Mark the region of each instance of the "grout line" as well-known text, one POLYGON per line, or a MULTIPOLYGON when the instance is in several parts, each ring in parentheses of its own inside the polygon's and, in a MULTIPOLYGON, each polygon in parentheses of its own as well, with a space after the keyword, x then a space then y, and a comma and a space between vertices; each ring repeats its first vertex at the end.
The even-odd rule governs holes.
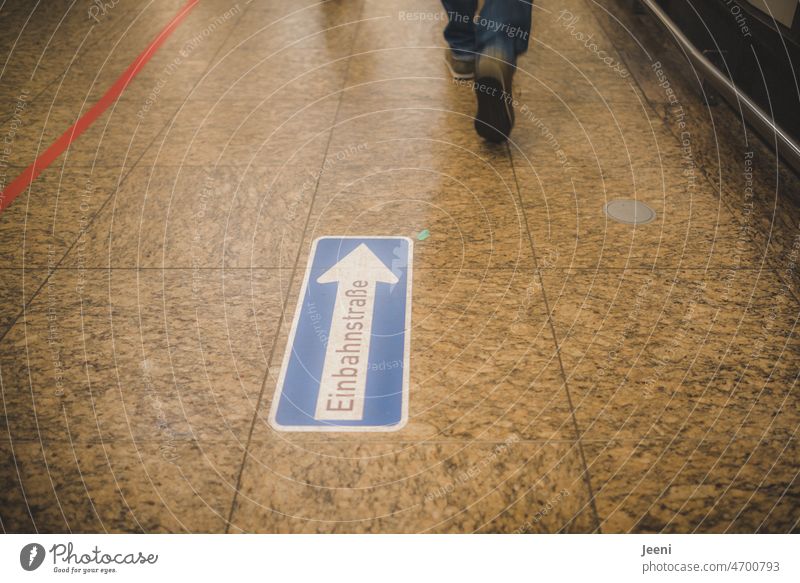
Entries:
MULTIPOLYGON (((259 413, 268 381, 279 339, 278 333, 273 340, 261 389, 257 400, 240 467, 236 482, 233 499, 225 528, 225 534, 229 533, 237 503, 243 476, 256 424, 259 418, 259 413)), ((318 191, 322 173, 317 178, 296 255, 282 307, 280 316, 276 326, 279 333, 283 326, 286 315, 286 310, 291 297, 290 293, 295 281, 297 270, 304 247, 303 246, 312 215, 313 207, 318 191)), ((348 58, 346 67, 343 75, 339 98, 327 142, 324 155, 320 164, 320 168, 324 168, 329 152, 336 124, 344 97, 352 59, 348 58)), ((363 15, 364 5, 362 0, 348 54, 351 58, 358 37, 359 25, 363 15)))
POLYGON ((591 476, 587 463, 579 427, 576 417, 567 377, 561 356, 558 339, 543 280, 542 273, 538 266, 535 243, 530 229, 518 179, 510 145, 506 141, 506 148, 516 187, 516 192, 527 234, 533 255, 534 265, 534 277, 538 277, 548 321, 554 343, 559 366, 574 428, 578 450, 583 468, 583 474, 589 497, 589 504, 595 520, 595 532, 602 533, 601 524, 591 483, 591 476))
MULTIPOLYGON (((582 438, 583 442, 595 444, 610 444, 653 445, 664 444, 670 446, 680 444, 713 444, 728 445, 732 443, 761 444, 768 443, 791 444, 800 444, 800 436, 794 435, 764 437, 753 435, 754 436, 726 437, 709 439, 702 436, 676 440, 671 436, 647 438, 625 437, 604 437, 582 438)), ((341 441, 337 443, 377 444, 384 445, 413 445, 417 446, 440 445, 482 445, 507 443, 507 440, 493 439, 476 439, 454 438, 428 439, 423 438, 415 439, 407 439, 402 440, 360 439, 356 442, 341 441)), ((41 439, 34 437, 14 437, 14 443, 65 445, 75 443, 99 445, 104 444, 159 444, 161 440, 137 437, 129 438, 110 438, 72 439, 59 439, 45 436, 41 439)), ((565 444, 575 444, 575 439, 559 438, 543 438, 520 439, 514 443, 534 445, 565 444)), ((229 438, 220 439, 195 437, 175 440, 180 443, 213 444, 229 446, 236 441, 229 438)), ((318 439, 301 440, 286 442, 293 445, 316 444, 332 444, 332 440, 318 439)), ((253 439, 253 443, 271 443, 275 440, 253 439)))
MULTIPOLYGON (((88 271, 176 271, 189 270, 212 271, 242 271, 246 270, 255 271, 280 271, 291 270, 294 266, 265 266, 209 266, 205 267, 181 266, 133 266, 55 267, 37 266, 30 267, 0 266, 0 271, 69 271, 79 270, 88 271)), ((590 272, 594 273, 643 271, 649 273, 665 272, 670 273, 688 271, 714 272, 719 271, 766 272, 779 270, 775 268, 737 267, 737 268, 722 266, 709 269, 702 267, 672 267, 667 266, 654 268, 646 267, 537 267, 540 272, 590 272)), ((421 266, 414 268, 419 271, 485 272, 498 273, 519 271, 519 266, 510 265, 489 267, 481 266, 455 268, 451 267, 421 266)))

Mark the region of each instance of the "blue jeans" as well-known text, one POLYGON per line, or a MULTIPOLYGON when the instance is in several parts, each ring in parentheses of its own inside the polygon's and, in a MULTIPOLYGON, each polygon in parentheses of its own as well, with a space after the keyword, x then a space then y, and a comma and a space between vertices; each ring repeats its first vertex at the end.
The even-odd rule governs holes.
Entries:
POLYGON ((510 63, 514 63, 517 56, 527 51, 531 25, 531 17, 532 7, 531 0, 486 0, 480 15, 475 17, 478 0, 442 0, 443 5, 448 14, 448 22, 443 35, 456 56, 471 57, 478 53, 484 53, 489 48, 498 49, 510 63))

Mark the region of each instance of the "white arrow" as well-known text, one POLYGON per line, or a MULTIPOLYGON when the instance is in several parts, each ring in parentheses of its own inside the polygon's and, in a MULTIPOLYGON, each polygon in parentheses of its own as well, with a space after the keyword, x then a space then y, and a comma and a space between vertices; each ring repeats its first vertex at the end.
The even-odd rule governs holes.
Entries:
POLYGON ((337 292, 316 406, 315 420, 359 420, 363 418, 366 382, 376 289, 378 282, 395 284, 400 280, 365 244, 361 244, 316 280, 319 284, 338 283, 337 292))

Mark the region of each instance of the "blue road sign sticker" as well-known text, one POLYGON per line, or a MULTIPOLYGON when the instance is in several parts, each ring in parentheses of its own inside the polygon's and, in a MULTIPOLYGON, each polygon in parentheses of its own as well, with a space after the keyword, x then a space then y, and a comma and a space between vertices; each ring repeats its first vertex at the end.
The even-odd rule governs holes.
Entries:
POLYGON ((314 242, 303 282, 270 413, 270 423, 278 431, 396 431, 406 424, 408 414, 410 333, 413 241, 406 237, 322 237, 314 242))

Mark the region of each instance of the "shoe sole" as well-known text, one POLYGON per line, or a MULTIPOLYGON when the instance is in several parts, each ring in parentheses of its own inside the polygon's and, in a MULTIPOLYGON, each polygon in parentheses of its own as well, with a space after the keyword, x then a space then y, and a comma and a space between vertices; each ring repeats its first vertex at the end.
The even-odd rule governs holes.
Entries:
POLYGON ((478 108, 474 125, 477 132, 482 138, 494 143, 500 143, 507 140, 513 126, 513 117, 509 110, 511 106, 504 97, 506 93, 501 80, 494 77, 480 77, 475 84, 475 91, 477 98, 478 108))
POLYGON ((454 79, 459 80, 466 80, 474 78, 474 72, 468 73, 459 73, 455 71, 449 62, 445 60, 446 65, 454 79))

